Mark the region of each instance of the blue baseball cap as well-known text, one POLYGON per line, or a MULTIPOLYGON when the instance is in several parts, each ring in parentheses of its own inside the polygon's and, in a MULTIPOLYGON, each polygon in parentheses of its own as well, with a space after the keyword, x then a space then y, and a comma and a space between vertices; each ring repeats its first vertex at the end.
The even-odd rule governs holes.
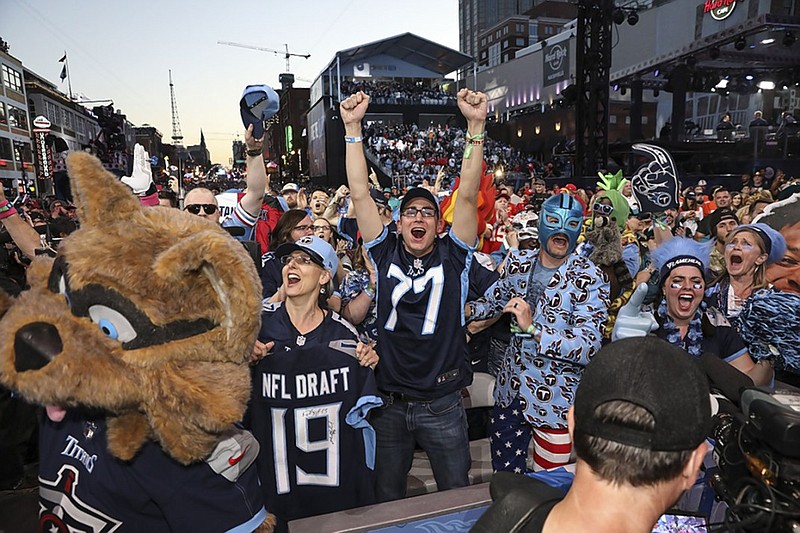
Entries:
POLYGON ((329 243, 313 235, 307 235, 292 243, 285 243, 279 246, 276 251, 276 255, 278 259, 290 254, 295 251, 301 251, 307 253, 312 260, 317 264, 330 272, 334 277, 338 268, 338 258, 335 251, 329 243))
POLYGON ((244 126, 247 129, 253 123, 253 135, 256 139, 262 137, 264 133, 264 122, 276 114, 279 109, 279 97, 275 91, 270 87, 266 85, 248 85, 243 92, 240 102, 240 111, 244 126))

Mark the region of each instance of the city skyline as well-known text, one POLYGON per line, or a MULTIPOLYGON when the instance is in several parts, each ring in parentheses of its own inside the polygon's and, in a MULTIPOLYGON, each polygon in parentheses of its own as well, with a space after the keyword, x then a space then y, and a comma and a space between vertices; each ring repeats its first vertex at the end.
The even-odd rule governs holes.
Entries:
POLYGON ((281 51, 286 43, 291 53, 312 54, 309 59, 291 57, 291 71, 296 77, 295 86, 307 88, 339 50, 409 32, 458 50, 458 6, 456 0, 431 3, 415 0, 402 3, 379 1, 360 6, 355 0, 331 2, 313 0, 252 8, 252 4, 236 0, 222 5, 213 1, 158 3, 151 0, 114 6, 94 0, 82 1, 79 7, 52 0, 9 0, 0 7, 0 36, 10 45, 9 53, 21 61, 25 67, 55 84, 66 95, 71 82, 73 95, 85 95, 89 100, 111 99, 135 126, 150 125, 162 132, 164 143, 171 143, 172 131, 169 78, 171 68, 184 146, 199 144, 201 128, 213 161, 229 165, 232 140, 244 138, 237 104, 245 85, 265 83, 279 88, 278 75, 286 70, 284 55, 217 44, 217 41, 229 41, 281 51), (70 78, 62 82, 59 78, 63 64, 58 61, 67 52, 70 78))

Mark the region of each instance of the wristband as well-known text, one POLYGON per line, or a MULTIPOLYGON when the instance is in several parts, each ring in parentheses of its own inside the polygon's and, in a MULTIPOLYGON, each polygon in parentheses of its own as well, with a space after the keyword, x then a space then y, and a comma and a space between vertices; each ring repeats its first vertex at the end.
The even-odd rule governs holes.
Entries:
POLYGON ((374 300, 376 293, 375 289, 371 287, 368 286, 364 288, 363 292, 366 293, 371 300, 374 300))
POLYGON ((261 156, 263 154, 262 149, 248 149, 246 152, 247 155, 253 157, 261 156))
POLYGON ((472 135, 468 132, 466 132, 466 146, 463 155, 464 159, 470 159, 472 154, 474 144, 481 145, 484 141, 487 132, 485 132, 478 134, 472 135))
POLYGON ((10 205, 6 199, 5 203, 0 203, 0 221, 18 213, 14 206, 10 205))
POLYGON ((363 141, 363 137, 359 135, 360 136, 355 136, 351 137, 349 136, 345 136, 345 142, 351 144, 355 143, 359 143, 363 141))

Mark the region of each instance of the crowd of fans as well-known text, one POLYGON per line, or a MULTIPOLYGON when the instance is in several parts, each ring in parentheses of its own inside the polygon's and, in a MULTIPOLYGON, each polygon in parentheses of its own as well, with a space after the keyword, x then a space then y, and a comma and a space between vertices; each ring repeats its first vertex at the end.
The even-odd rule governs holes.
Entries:
POLYGON ((344 80, 341 85, 342 94, 347 95, 362 91, 370 96, 376 104, 392 104, 407 105, 411 104, 430 105, 455 105, 456 100, 454 95, 435 87, 426 86, 423 82, 409 83, 394 81, 344 80))
MULTIPOLYGON (((348 169, 359 167, 348 188, 306 190, 291 182, 267 193, 259 213, 248 213, 236 224, 245 229, 245 240, 259 242, 265 312, 272 337, 287 345, 307 343, 306 336, 279 327, 280 303, 313 302, 309 309, 344 338, 352 325, 366 346, 376 342, 378 385, 385 405, 428 405, 454 415, 457 410, 440 403, 455 397, 460 409, 460 386, 474 370, 494 374, 499 382, 491 421, 492 441, 493 469, 520 472, 569 465, 571 441, 566 417, 584 369, 601 346, 623 337, 614 325, 618 319, 630 333, 630 313, 653 312, 664 340, 698 358, 702 349, 700 317, 708 307, 718 308, 730 324, 714 323, 727 342, 718 355, 758 385, 770 386, 775 368, 780 379, 798 384, 797 355, 765 353, 759 347, 777 342, 758 336, 739 315, 746 312, 750 298, 767 298, 776 291, 800 295, 796 251, 797 214, 765 218, 769 228, 751 224, 776 201, 799 197, 800 181, 779 170, 765 169, 742 177, 738 187, 708 187, 704 180, 681 188, 678 208, 661 213, 644 212, 620 174, 593 190, 548 184, 554 169, 474 130, 484 122, 467 118, 472 135, 454 127, 372 124, 364 129, 364 145, 392 177, 410 177, 419 187, 381 188, 375 176, 368 187, 362 147, 348 147, 348 169), (439 342, 466 342, 471 367, 426 374, 426 380, 455 389, 440 397, 409 389, 387 389, 386 365, 397 364, 399 345, 385 343, 396 331, 397 314, 412 313, 398 301, 407 294, 427 294, 428 280, 434 293, 438 277, 455 291, 464 290, 465 276, 470 282, 465 326, 459 321, 464 302, 446 291, 436 305, 449 305, 446 317, 455 337, 443 335, 439 342), (531 179, 516 189, 500 183, 481 183, 479 195, 494 208, 479 211, 477 251, 463 243, 459 233, 471 228, 475 218, 459 219, 451 204, 474 192, 454 191, 437 176, 481 180, 480 157, 491 168, 530 170, 531 179), (687 266, 669 267, 661 252, 682 241, 687 266), (383 292, 377 278, 402 280, 406 291, 383 292), (769 265, 780 265, 781 278, 763 274, 769 265), (530 459, 526 450, 532 439, 538 447, 530 459), (434 274, 417 284, 425 269, 434 274), (481 155, 470 161, 472 148, 481 155), (632 300, 634 291, 647 294, 632 300), (688 275, 678 268, 695 268, 688 275), (420 251, 412 248, 429 240, 420 251), (534 361, 532 369, 520 361, 534 361), (430 254, 444 246, 442 255, 430 254)), ((219 217, 213 193, 242 186, 240 174, 212 173, 206 176, 183 176, 185 189, 197 189, 186 197, 186 209, 199 216, 219 217)), ((61 199, 24 201, 17 211, 34 227, 46 225, 52 237, 62 235, 60 225, 77 224, 76 209, 61 199)), ((374 103, 384 99, 445 100, 450 97, 435 89, 391 83, 350 82, 342 90, 372 92, 374 103)), ((350 100, 342 119, 355 140, 365 108, 350 100)), ((416 299, 413 306, 423 330, 432 326, 426 301, 416 299)), ((445 488, 459 486, 462 480, 433 466, 437 479, 445 488)), ((485 115, 485 100, 458 104, 462 111, 485 115)), ((404 484, 378 497, 386 500, 403 495, 404 484)), ((162 190, 174 187, 167 175, 154 179, 162 190)), ((372 423, 388 423, 386 411, 372 415, 372 423)), ((260 338, 263 361, 269 365, 265 338, 260 338)), ((24 266, 20 253, 5 259, 24 266)), ((6 251, 13 249, 13 240, 5 239, 6 251)))
MULTIPOLYGON (((446 177, 451 178, 457 174, 459 162, 465 148, 465 133, 463 129, 444 125, 421 128, 414 124, 399 124, 387 125, 380 123, 373 123, 365 129, 365 138, 368 149, 379 162, 384 171, 398 183, 414 183, 423 179, 434 180, 440 170, 444 169, 446 177)), ((485 143, 484 149, 485 159, 490 171, 501 166, 506 171, 531 172, 542 168, 532 155, 521 152, 501 142, 488 139, 485 143)))

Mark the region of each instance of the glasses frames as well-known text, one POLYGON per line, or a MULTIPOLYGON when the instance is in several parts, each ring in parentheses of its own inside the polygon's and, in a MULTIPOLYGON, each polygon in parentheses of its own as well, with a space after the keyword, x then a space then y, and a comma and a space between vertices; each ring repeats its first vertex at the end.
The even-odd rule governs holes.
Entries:
POLYGON ((218 209, 217 205, 211 204, 191 204, 184 207, 184 210, 196 215, 200 214, 200 211, 203 210, 206 215, 213 215, 218 209))
POLYGON ((296 261, 301 265, 307 266, 315 263, 311 258, 305 255, 285 255, 280 258, 281 263, 286 266, 296 261))
POLYGON ((412 218, 416 217, 418 213, 422 215, 423 218, 430 218, 436 215, 436 209, 426 207, 422 208, 408 207, 401 212, 402 216, 412 218))

